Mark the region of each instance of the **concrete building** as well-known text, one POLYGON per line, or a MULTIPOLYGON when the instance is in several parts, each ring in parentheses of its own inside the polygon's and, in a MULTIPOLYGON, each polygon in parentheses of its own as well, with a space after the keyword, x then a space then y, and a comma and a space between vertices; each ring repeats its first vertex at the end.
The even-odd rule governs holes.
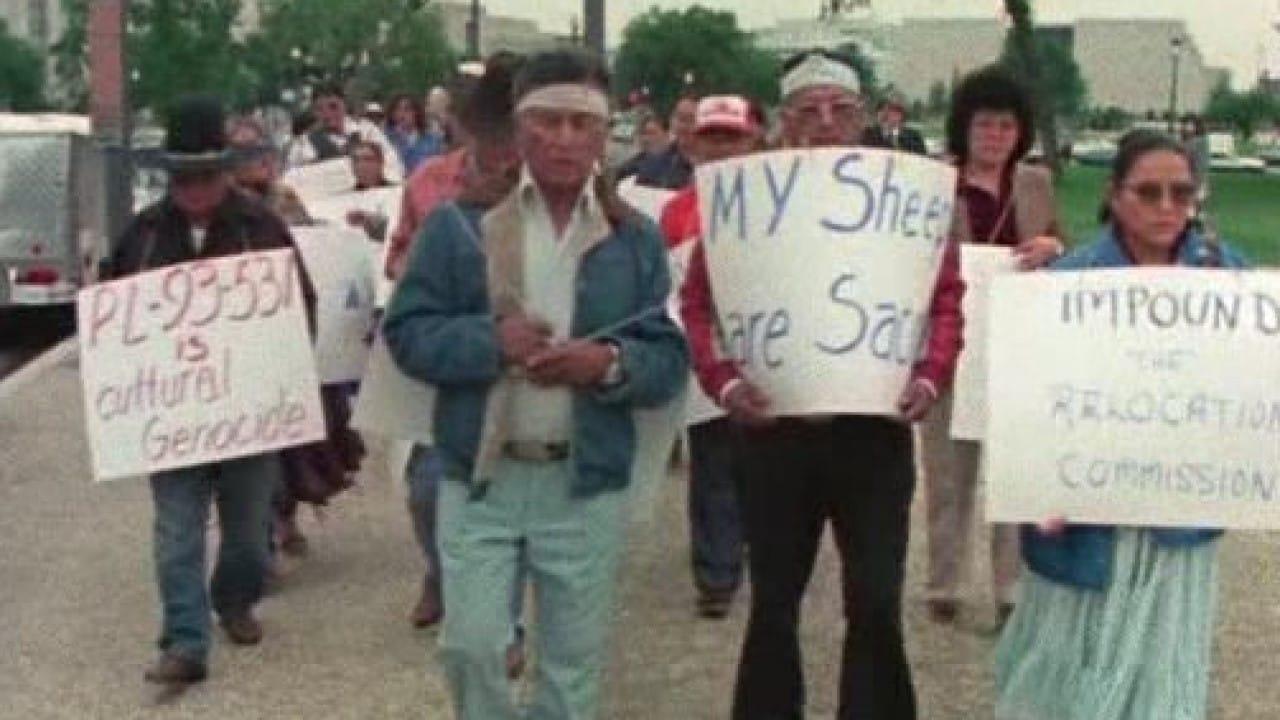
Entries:
MULTIPOLYGON (((482 5, 481 16, 480 51, 483 56, 502 49, 519 53, 531 53, 558 47, 569 41, 567 35, 557 35, 544 32, 535 21, 490 14, 482 5)), ((465 52, 467 48, 467 30, 471 15, 470 2, 436 2, 435 6, 440 13, 446 37, 455 51, 465 52)))
POLYGON ((42 50, 46 50, 60 39, 65 26, 65 18, 60 0, 0 0, 0 18, 5 21, 9 34, 27 40, 42 50))
MULTIPOLYGON (((876 61, 878 77, 914 100, 926 100, 932 88, 940 83, 949 89, 958 77, 997 60, 1002 51, 1008 27, 996 18, 907 19, 892 23, 881 21, 870 6, 865 3, 850 13, 810 20, 789 20, 755 33, 759 45, 783 55, 817 46, 832 49, 853 41, 876 61)), ((1214 87, 1229 78, 1226 70, 1209 66, 1183 22, 1178 20, 1082 19, 1071 24, 1038 28, 1071 48, 1085 80, 1091 106, 1120 108, 1132 113, 1165 112, 1169 108, 1173 61, 1171 53, 1173 38, 1181 38, 1178 62, 1178 112, 1196 112, 1202 109, 1214 87)))

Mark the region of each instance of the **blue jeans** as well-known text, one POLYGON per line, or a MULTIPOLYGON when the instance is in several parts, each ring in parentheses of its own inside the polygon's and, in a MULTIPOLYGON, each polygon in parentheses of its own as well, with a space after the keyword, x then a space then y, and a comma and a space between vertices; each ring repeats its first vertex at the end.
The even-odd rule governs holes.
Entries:
POLYGON ((268 561, 268 539, 272 495, 281 479, 280 456, 274 453, 154 474, 150 480, 155 510, 154 527, 154 558, 163 610, 163 626, 159 645, 163 649, 203 663, 209 654, 211 628, 210 609, 224 616, 248 612, 261 598, 268 561), (206 585, 206 534, 211 504, 217 503, 221 540, 217 561, 210 584, 206 585))
MULTIPOLYGON (((416 538, 428 564, 425 582, 443 597, 441 585, 442 581, 441 561, 437 534, 440 484, 443 478, 443 464, 438 454, 431 446, 418 444, 413 448, 406 471, 406 482, 408 486, 408 506, 416 538)), ((521 627, 520 622, 523 610, 524 590, 527 584, 527 560, 522 552, 518 570, 518 580, 513 591, 510 603, 512 625, 518 641, 521 627)))
POLYGON ((735 459, 736 432, 727 417, 689 427, 690 475, 688 497, 688 513, 690 528, 693 572, 696 587, 702 592, 732 592, 737 590, 742 582, 744 559, 744 542, 740 508, 741 478, 735 459))

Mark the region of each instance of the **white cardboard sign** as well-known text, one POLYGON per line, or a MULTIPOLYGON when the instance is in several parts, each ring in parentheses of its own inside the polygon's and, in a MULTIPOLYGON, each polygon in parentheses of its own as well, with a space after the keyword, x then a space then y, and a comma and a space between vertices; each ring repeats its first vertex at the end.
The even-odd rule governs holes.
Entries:
POLYGON ((353 229, 332 226, 294 227, 292 233, 317 294, 317 335, 315 349, 320 380, 325 384, 356 381, 363 377, 369 354, 368 338, 373 329, 376 294, 374 244, 369 242, 363 233, 353 229))
POLYGON ((959 360, 954 383, 951 432, 953 438, 981 442, 985 432, 987 416, 987 401, 986 394, 988 313, 991 281, 997 275, 1016 271, 1017 262, 1009 248, 996 246, 967 244, 961 247, 962 274, 966 289, 963 301, 964 333, 964 346, 959 360))
POLYGON ((308 212, 315 218, 343 228, 351 227, 347 220, 348 213, 355 210, 382 215, 388 219, 388 238, 374 244, 376 257, 376 305, 384 308, 393 290, 393 285, 383 272, 386 262, 386 254, 389 248, 389 234, 400 215, 404 192, 402 187, 388 187, 357 192, 349 189, 345 192, 322 198, 308 204, 308 212))
POLYGON ((895 406, 918 356, 951 223, 956 173, 952 167, 926 158, 867 148, 824 148, 759 154, 699 167, 697 175, 704 240, 718 315, 726 337, 726 352, 741 362, 748 377, 765 391, 776 415, 845 413, 895 416, 895 406))
POLYGON ((295 167, 288 170, 283 176, 282 181, 295 191, 307 206, 310 212, 313 203, 322 199, 349 192, 354 188, 356 182, 350 160, 344 156, 328 160, 295 167))
POLYGON ((323 439, 326 434, 318 381, 295 258, 292 250, 276 250, 204 260, 163 268, 81 290, 77 305, 83 394, 95 479, 107 480, 248 456, 323 439))
POLYGON ((1070 522, 1136 525, 1280 529, 1280 274, 1187 268, 1134 268, 1006 276, 994 280, 990 311, 988 394, 990 415, 985 447, 986 475, 991 485, 988 516, 997 521, 1034 521, 1063 516, 1070 522))

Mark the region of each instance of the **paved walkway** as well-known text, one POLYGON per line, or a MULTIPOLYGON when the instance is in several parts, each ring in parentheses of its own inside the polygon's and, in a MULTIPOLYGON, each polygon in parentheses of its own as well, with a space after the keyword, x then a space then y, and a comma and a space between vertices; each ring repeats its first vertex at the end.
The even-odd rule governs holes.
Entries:
MULTIPOLYGON (((77 375, 71 359, 0 403, 0 718, 449 718, 447 699, 434 659, 435 633, 412 631, 404 617, 415 596, 420 567, 398 488, 384 476, 367 476, 358 490, 339 499, 323 522, 305 517, 314 552, 259 609, 268 637, 257 649, 215 646, 209 681, 177 699, 161 699, 142 680, 158 621, 149 543, 150 503, 145 484, 134 480, 96 486, 89 481, 77 375)), ((605 693, 607 718, 622 720, 724 720, 745 616, 740 604, 727 622, 711 623, 694 618, 687 564, 683 482, 672 478, 647 519, 637 524, 622 589, 614 656, 605 693)), ((1263 720, 1280 714, 1280 688, 1271 671, 1280 652, 1280 579, 1275 571, 1280 544, 1275 536, 1237 534, 1224 546, 1224 598, 1215 686, 1221 720, 1263 720)), ((984 631, 991 621, 986 612, 967 612, 954 630, 929 625, 921 607, 921 536, 914 539, 906 621, 921 700, 921 717, 927 720, 969 720, 990 717, 992 639, 984 631)), ((835 557, 828 542, 807 602, 804 632, 813 718, 831 718, 841 623, 835 557)))

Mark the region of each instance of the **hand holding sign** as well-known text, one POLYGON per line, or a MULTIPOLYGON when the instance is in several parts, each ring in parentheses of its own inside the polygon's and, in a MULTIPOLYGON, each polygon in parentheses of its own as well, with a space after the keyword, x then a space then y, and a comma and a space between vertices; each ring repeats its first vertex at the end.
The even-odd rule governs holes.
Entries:
POLYGON ((772 424, 775 420, 769 413, 770 403, 764 392, 748 381, 742 380, 735 385, 726 393, 725 404, 731 418, 735 421, 748 426, 758 427, 772 424))

